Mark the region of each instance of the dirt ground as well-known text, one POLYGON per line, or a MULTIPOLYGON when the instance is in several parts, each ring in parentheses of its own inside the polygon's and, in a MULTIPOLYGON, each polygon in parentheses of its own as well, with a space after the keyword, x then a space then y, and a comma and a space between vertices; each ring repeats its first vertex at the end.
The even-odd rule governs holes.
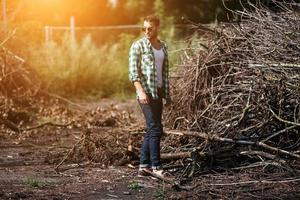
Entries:
MULTIPOLYGON (((141 178, 137 176, 137 169, 125 166, 117 167, 109 167, 98 164, 85 162, 78 164, 67 163, 62 165, 59 172, 54 170, 57 163, 49 163, 49 155, 59 155, 59 151, 65 153, 75 144, 75 137, 80 135, 80 132, 63 128, 52 132, 39 131, 28 134, 24 133, 20 137, 19 133, 1 134, 0 145, 0 199, 51 199, 55 200, 70 199, 157 199, 166 197, 166 190, 161 182, 147 177, 141 178)), ((140 111, 133 100, 126 102, 117 102, 121 109, 129 109, 137 119, 140 111)), ((99 103, 81 103, 82 108, 88 108, 92 110, 98 108, 106 108, 112 106, 113 102, 104 100, 99 103)), ((100 131, 99 134, 105 134, 100 131)))
MULTIPOLYGON (((126 165, 113 167, 102 163, 90 162, 89 161, 79 162, 66 161, 60 166, 58 171, 54 170, 56 166, 72 148, 82 133, 83 129, 77 128, 82 126, 77 125, 72 127, 45 127, 32 131, 27 131, 19 133, 3 131, 0 135, 0 199, 43 199, 47 200, 82 199, 195 199, 244 199, 244 194, 250 191, 254 191, 259 196, 249 196, 245 199, 274 199, 296 199, 300 198, 299 191, 300 186, 298 180, 288 180, 279 183, 271 182, 262 183, 257 180, 265 176, 266 180, 269 178, 263 174, 257 175, 261 177, 252 177, 247 173, 237 175, 226 172, 221 174, 215 173, 205 173, 192 181, 190 185, 198 185, 194 190, 190 188, 188 191, 175 189, 170 185, 159 180, 148 177, 137 177, 137 165, 126 165), (222 194, 226 192, 225 196, 222 194)), ((101 102, 91 103, 78 103, 79 107, 73 107, 80 113, 88 119, 90 114, 84 114, 86 109, 91 111, 99 109, 116 109, 130 113, 131 117, 134 122, 131 126, 138 127, 143 127, 144 123, 138 107, 134 100, 123 102, 108 100, 102 100, 101 102)), ((121 132, 126 132, 130 127, 112 125, 108 127, 100 127, 95 134, 104 135, 121 132)))

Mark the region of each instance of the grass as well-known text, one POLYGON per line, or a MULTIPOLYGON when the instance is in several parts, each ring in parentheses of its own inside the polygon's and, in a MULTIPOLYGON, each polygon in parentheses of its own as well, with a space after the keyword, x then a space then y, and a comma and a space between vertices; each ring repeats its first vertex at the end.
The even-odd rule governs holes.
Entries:
POLYGON ((163 200, 167 198, 167 193, 164 187, 159 187, 161 188, 157 188, 154 192, 153 197, 157 199, 163 200))
MULTIPOLYGON (((123 100, 135 97, 134 88, 128 77, 128 56, 130 47, 133 41, 140 37, 129 34, 120 34, 116 40, 97 46, 93 41, 89 35, 79 41, 72 40, 67 34, 60 42, 50 42, 39 45, 31 45, 27 59, 29 66, 35 70, 42 81, 42 88, 52 93, 60 95, 69 98, 83 98, 89 100, 93 100, 103 98, 115 98, 123 100)), ((170 67, 173 68, 176 64, 180 62, 180 55, 181 51, 177 51, 187 46, 182 42, 177 42, 174 28, 170 27, 168 33, 165 29, 164 37, 169 47, 170 67)))
POLYGON ((142 186, 138 183, 134 182, 133 182, 128 185, 128 189, 134 190, 138 190, 144 187, 142 186))
POLYGON ((29 61, 31 66, 37 71, 43 83, 43 87, 49 91, 66 97, 91 96, 98 98, 105 98, 117 96, 120 98, 133 95, 133 88, 128 78, 128 53, 133 36, 129 35, 120 35, 118 42, 104 45, 100 47, 95 46, 95 45, 89 36, 86 37, 79 43, 66 37, 61 45, 53 42, 43 45, 37 49, 32 49, 31 52, 29 61))
POLYGON ((41 180, 37 178, 31 177, 27 177, 24 181, 25 184, 31 187, 38 188, 44 187, 46 186, 46 182, 43 180, 41 180))

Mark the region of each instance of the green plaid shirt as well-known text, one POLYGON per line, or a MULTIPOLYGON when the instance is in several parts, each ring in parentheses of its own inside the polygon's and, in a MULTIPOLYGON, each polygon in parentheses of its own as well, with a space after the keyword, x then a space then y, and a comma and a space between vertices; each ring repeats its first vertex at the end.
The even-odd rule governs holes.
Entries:
MULTIPOLYGON (((145 37, 144 37, 136 41, 132 44, 129 55, 129 78, 132 82, 139 81, 142 85, 146 93, 152 94, 153 99, 158 99, 157 90, 157 71, 156 71, 154 55, 151 45, 150 41, 145 37)), ((162 85, 163 92, 163 98, 170 99, 169 90, 169 66, 167 48, 166 44, 164 42, 160 41, 162 45, 163 51, 165 55, 162 70, 163 87, 162 85)))

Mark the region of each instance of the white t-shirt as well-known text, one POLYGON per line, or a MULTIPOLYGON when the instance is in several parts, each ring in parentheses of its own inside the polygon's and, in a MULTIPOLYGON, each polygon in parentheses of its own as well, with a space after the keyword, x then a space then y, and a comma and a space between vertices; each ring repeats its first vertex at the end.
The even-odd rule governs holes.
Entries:
POLYGON ((163 85, 162 74, 162 70, 164 59, 165 56, 162 48, 161 48, 158 50, 152 47, 152 48, 154 55, 155 63, 157 74, 157 79, 158 87, 162 87, 163 85))

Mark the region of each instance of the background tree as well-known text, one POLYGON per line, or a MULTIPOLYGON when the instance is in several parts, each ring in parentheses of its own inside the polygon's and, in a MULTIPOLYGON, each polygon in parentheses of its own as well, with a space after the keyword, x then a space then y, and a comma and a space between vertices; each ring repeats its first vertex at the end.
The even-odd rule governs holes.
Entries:
MULTIPOLYGON (((210 23, 216 21, 226 21, 229 12, 225 7, 222 0, 148 0, 69 0, 30 0, 6 0, 7 6, 7 12, 9 23, 22 23, 26 21, 37 21, 44 25, 68 25, 69 23, 70 16, 74 16, 76 20, 76 25, 81 26, 113 25, 128 24, 136 24, 140 22, 140 18, 151 13, 155 13, 162 17, 169 17, 163 20, 168 22, 172 16, 174 23, 185 23, 182 18, 198 23, 210 23)), ((232 0, 225 0, 226 7, 234 10, 243 8, 239 2, 243 2, 243 6, 247 6, 248 1, 232 0)), ((259 2, 265 6, 269 7, 275 11, 279 7, 271 0, 260 0, 259 2)), ((259 0, 249 0, 249 2, 256 4, 259 0)), ((289 2, 293 0, 285 0, 289 2)))

